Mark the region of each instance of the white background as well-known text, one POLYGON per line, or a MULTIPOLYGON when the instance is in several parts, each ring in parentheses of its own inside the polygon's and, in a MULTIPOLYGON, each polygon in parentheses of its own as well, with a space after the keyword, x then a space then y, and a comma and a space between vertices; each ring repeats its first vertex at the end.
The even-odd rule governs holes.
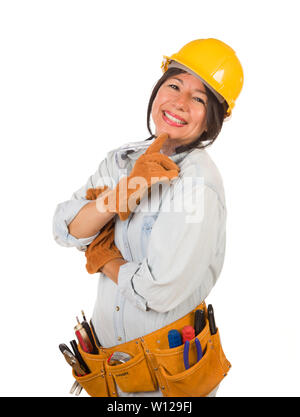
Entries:
POLYGON ((197 38, 216 37, 234 47, 243 65, 245 78, 244 88, 232 116, 209 152, 221 172, 225 187, 228 213, 226 258, 222 274, 206 302, 213 303, 225 353, 233 366, 219 390, 219 396, 300 396, 299 327, 300 314, 299 237, 299 26, 298 1, 201 1, 185 0, 143 1, 139 0, 115 1, 2 1, 0 5, 0 41, 1 227, 1 332, 0 355, 1 367, 0 396, 67 396, 73 381, 70 370, 58 349, 58 344, 74 338, 75 317, 83 308, 88 318, 92 313, 98 279, 86 273, 84 254, 75 249, 57 246, 52 237, 52 218, 57 204, 70 198, 72 193, 86 182, 108 151, 129 142, 147 139, 146 112, 150 93, 161 72, 160 68, 162 56, 177 52, 185 43, 197 38))

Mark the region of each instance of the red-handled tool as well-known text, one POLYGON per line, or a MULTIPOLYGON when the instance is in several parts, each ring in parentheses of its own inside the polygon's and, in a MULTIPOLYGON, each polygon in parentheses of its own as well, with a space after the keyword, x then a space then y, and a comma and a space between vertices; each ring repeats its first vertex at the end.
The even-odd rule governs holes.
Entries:
POLYGON ((195 331, 193 327, 189 325, 188 326, 184 326, 182 330, 182 340, 183 344, 187 341, 188 341, 192 340, 195 336, 195 331))
POLYGON ((76 317, 78 323, 74 328, 76 336, 81 347, 84 352, 89 353, 93 353, 93 349, 94 350, 87 333, 83 326, 80 323, 78 317, 76 317))

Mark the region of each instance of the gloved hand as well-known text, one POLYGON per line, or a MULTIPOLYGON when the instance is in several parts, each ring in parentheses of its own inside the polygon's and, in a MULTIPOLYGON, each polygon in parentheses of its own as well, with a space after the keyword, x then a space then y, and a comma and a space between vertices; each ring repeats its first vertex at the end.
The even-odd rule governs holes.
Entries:
POLYGON ((86 192, 86 199, 91 200, 96 200, 99 195, 104 193, 107 190, 109 190, 109 187, 105 185, 106 186, 94 188, 89 188, 86 192))
MULTIPOLYGON (((115 223, 113 218, 103 227, 101 232, 93 241, 89 246, 85 254, 87 260, 86 267, 88 273, 92 274, 98 272, 108 262, 113 259, 119 258, 123 258, 121 253, 118 249, 114 243, 114 229, 115 223)), ((93 200, 109 188, 105 186, 103 187, 95 188, 91 188, 87 190, 86 195, 86 199, 93 200)))
POLYGON ((165 133, 163 133, 151 144, 144 154, 138 158, 129 176, 122 178, 109 196, 104 201, 110 209, 108 210, 116 212, 121 220, 126 220, 139 203, 141 199, 152 185, 158 182, 168 181, 178 176, 180 169, 169 157, 159 152, 163 144, 169 136, 165 133), (113 199, 109 202, 108 198, 113 199))

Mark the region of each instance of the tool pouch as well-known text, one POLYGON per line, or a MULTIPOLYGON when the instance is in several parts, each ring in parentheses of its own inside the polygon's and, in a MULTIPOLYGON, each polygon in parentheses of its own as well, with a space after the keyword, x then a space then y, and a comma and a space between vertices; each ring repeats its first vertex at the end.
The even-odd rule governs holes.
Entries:
POLYGON ((132 341, 110 348, 99 348, 99 354, 90 354, 83 351, 78 344, 78 349, 83 359, 88 366, 91 372, 84 376, 78 376, 73 372, 74 377, 90 396, 95 397, 117 397, 116 383, 123 392, 153 391, 157 390, 157 383, 153 372, 149 367, 142 344, 141 339, 136 339, 132 341), (129 354, 133 357, 130 361, 116 366, 109 366, 108 359, 112 353, 117 351, 121 351, 129 354))
POLYGON ((182 318, 156 331, 145 336, 111 348, 101 348, 98 355, 85 353, 78 347, 83 358, 91 370, 90 374, 80 377, 73 375, 90 396, 111 397, 117 396, 116 383, 123 392, 135 392, 156 391, 159 387, 165 397, 205 397, 218 385, 226 375, 231 366, 224 353, 221 344, 219 330, 214 336, 210 333, 208 319, 204 329, 190 342, 189 359, 190 367, 186 370, 183 359, 184 345, 169 349, 168 336, 169 330, 175 329, 181 332, 184 326, 194 325, 194 313, 197 308, 206 309, 205 303, 202 304, 182 318), (114 366, 108 365, 107 360, 114 351, 121 351, 129 354, 133 357, 128 362, 114 366), (195 343, 196 337, 200 342, 203 354, 202 358, 197 363, 197 353, 195 343))
POLYGON ((73 376, 91 397, 109 397, 108 381, 106 377, 105 367, 105 363, 107 360, 106 354, 101 352, 97 355, 84 352, 78 344, 78 349, 84 361, 88 366, 91 372, 83 376, 77 376, 73 370, 73 376))

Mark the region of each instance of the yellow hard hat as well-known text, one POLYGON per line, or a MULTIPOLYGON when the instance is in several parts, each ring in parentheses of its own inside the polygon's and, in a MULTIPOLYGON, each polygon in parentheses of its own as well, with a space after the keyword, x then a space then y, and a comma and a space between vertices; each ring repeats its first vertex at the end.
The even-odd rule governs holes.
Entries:
POLYGON ((227 103, 228 108, 226 116, 230 115, 236 100, 240 93, 243 85, 243 70, 240 62, 233 49, 222 41, 213 38, 193 40, 181 48, 178 53, 173 54, 169 57, 165 55, 162 65, 163 72, 167 71, 168 68, 173 66, 182 67, 200 78, 206 86, 212 90, 221 102, 223 97, 227 103))

